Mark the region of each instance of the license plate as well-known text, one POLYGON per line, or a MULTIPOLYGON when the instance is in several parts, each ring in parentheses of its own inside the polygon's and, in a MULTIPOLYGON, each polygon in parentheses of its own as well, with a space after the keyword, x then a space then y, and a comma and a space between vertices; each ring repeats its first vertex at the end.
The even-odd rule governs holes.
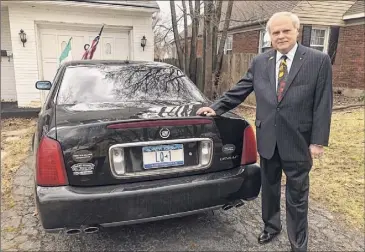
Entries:
POLYGON ((143 165, 144 169, 150 169, 168 167, 172 167, 184 165, 184 153, 183 144, 170 144, 172 145, 147 146, 142 148, 143 158, 143 165))

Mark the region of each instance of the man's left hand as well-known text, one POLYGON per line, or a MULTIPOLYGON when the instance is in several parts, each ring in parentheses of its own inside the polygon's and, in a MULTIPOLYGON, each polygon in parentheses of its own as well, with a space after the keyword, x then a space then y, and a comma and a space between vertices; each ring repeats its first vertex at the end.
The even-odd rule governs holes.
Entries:
POLYGON ((323 156, 324 150, 323 146, 319 145, 311 144, 309 147, 309 148, 312 158, 319 158, 323 156))

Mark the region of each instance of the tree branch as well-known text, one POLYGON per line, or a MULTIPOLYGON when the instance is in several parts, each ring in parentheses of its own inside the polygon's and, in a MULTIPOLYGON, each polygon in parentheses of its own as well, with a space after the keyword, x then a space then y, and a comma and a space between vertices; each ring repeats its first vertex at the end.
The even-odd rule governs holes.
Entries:
POLYGON ((187 17, 186 4, 185 0, 182 0, 183 10, 184 10, 183 14, 184 18, 184 55, 185 67, 184 65, 185 73, 188 77, 189 75, 189 70, 188 63, 189 65, 188 58, 188 34, 187 17))
POLYGON ((220 41, 218 55, 217 59, 217 63, 214 72, 214 77, 213 81, 214 85, 214 89, 215 93, 217 91, 218 83, 221 71, 223 58, 223 51, 227 36, 229 25, 230 21, 229 20, 232 12, 233 4, 233 0, 229 0, 226 13, 226 17, 228 17, 228 22, 227 20, 224 24, 222 36, 220 41))
POLYGON ((179 38, 178 30, 177 26, 176 15, 175 2, 174 0, 170 0, 170 6, 171 12, 172 24, 174 35, 175 43, 179 61, 179 67, 182 69, 184 67, 183 60, 183 56, 181 48, 181 44, 179 38))
POLYGON ((199 21, 198 17, 200 13, 200 0, 196 0, 195 3, 195 9, 194 11, 192 0, 189 0, 190 13, 192 18, 192 30, 190 50, 190 59, 189 68, 190 78, 196 85, 196 80, 197 78, 196 73, 197 61, 196 63, 197 54, 196 49, 197 51, 197 43, 198 29, 199 21))
POLYGON ((214 11, 213 26, 213 30, 212 51, 213 65, 213 69, 215 69, 217 60, 217 43, 219 28, 220 21, 222 9, 222 0, 217 0, 217 6, 215 10, 214 11))

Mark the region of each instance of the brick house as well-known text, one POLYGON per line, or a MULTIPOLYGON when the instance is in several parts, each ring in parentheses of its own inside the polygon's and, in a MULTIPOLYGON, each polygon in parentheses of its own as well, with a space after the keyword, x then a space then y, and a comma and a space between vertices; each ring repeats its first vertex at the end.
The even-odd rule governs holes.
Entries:
MULTIPOLYGON (((237 53, 261 53, 270 49, 271 42, 269 36, 265 30, 266 23, 273 13, 280 11, 289 11, 297 14, 301 22, 298 39, 298 42, 306 46, 328 53, 332 60, 334 75, 334 86, 349 88, 353 88, 364 89, 365 82, 364 77, 364 54, 365 48, 364 39, 365 26, 364 1, 235 1, 233 7, 230 25, 224 51, 225 54, 237 53)), ((202 42, 202 35, 203 24, 201 23, 199 29, 199 34, 197 50, 198 57, 202 56, 203 49, 202 42)), ((222 12, 222 16, 221 20, 224 20, 225 9, 228 3, 223 2, 222 12)), ((172 52, 172 57, 176 57, 176 52, 172 52)), ((191 27, 189 27, 189 37, 191 33, 191 27)), ((223 21, 219 28, 223 27, 223 21)), ((183 37, 183 32, 179 34, 183 37)))
POLYGON ((365 89, 365 75, 364 68, 365 64, 364 60, 365 56, 365 16, 364 12, 365 6, 365 1, 358 1, 342 16, 345 23, 345 26, 340 27, 339 34, 336 59, 333 65, 334 81, 335 85, 341 87, 365 89))

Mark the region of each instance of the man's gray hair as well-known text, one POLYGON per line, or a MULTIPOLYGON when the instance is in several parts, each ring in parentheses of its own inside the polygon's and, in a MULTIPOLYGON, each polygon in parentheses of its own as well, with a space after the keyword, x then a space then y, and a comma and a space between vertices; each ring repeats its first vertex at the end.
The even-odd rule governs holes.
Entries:
POLYGON ((294 27, 299 30, 300 25, 300 21, 297 15, 290 12, 278 12, 274 14, 273 14, 269 20, 268 21, 266 26, 266 30, 269 34, 270 32, 270 27, 273 20, 279 17, 286 16, 291 18, 294 27))

